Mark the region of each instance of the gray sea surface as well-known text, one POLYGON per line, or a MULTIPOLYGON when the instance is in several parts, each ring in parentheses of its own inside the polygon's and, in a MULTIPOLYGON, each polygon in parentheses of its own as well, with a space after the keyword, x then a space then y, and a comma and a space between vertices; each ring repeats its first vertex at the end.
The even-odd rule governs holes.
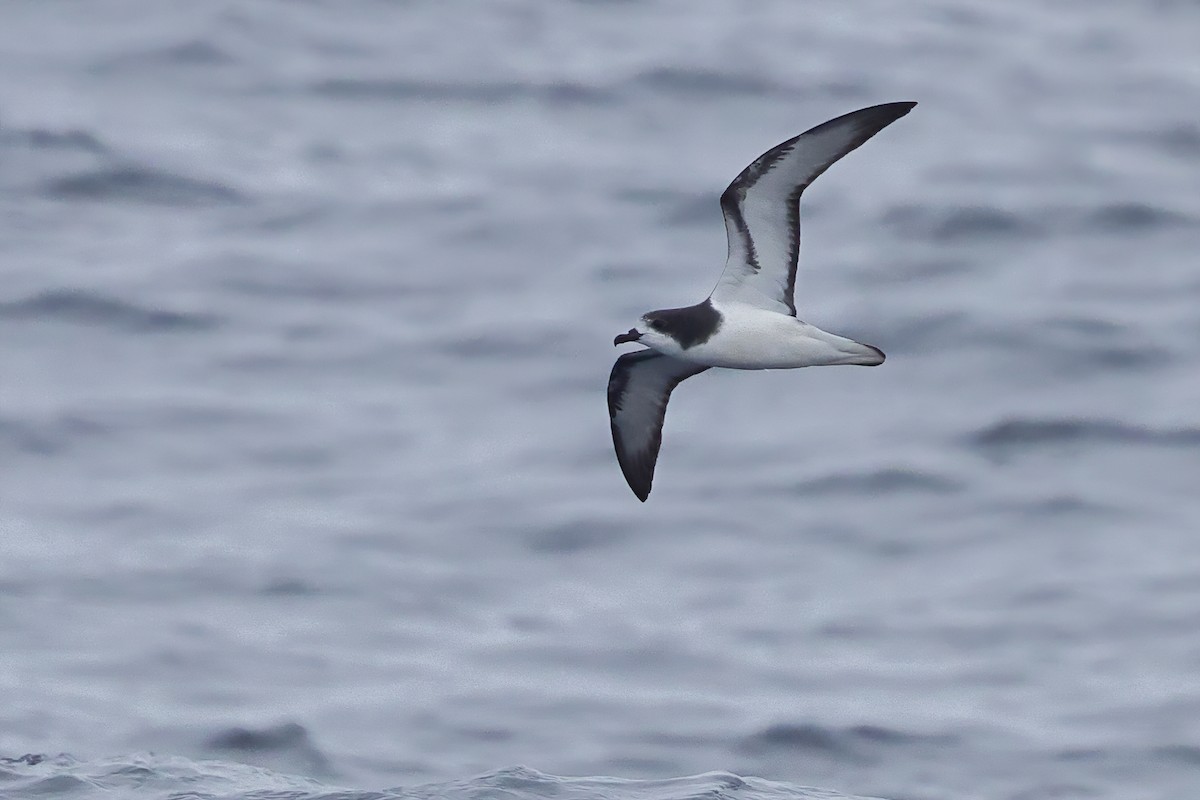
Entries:
POLYGON ((0 4, 0 756, 0 798, 607 798, 823 798, 805 786, 902 800, 1195 797, 1200 779, 1200 7, 1190 0, 720 1, 337 0, 58 0, 0 4), (672 399, 654 493, 644 506, 626 488, 612 453, 604 398, 615 336, 645 311, 703 300, 724 263, 719 191, 761 151, 836 114, 896 99, 921 105, 829 171, 806 194, 797 305, 803 319, 887 351, 885 366, 751 373, 715 370, 684 383, 672 399))

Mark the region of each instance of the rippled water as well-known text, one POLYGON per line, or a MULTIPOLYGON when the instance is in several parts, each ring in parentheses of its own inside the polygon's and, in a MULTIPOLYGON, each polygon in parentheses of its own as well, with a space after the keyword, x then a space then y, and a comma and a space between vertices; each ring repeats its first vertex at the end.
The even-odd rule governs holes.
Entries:
POLYGON ((729 796, 739 774, 790 782, 744 792, 805 797, 795 784, 894 798, 1178 798, 1200 784, 1200 191, 1200 7, 1193 2, 831 3, 545 2, 101 2, 6 4, 0 18, 0 602, 0 754, 71 754, 4 766, 0 795, 187 794, 226 796, 431 785, 425 796, 729 796), (714 284, 726 250, 716 195, 747 162, 770 146, 829 117, 876 102, 913 99, 919 107, 830 171, 808 192, 797 304, 808 321, 883 348, 884 368, 704 374, 673 398, 654 495, 642 506, 624 484, 612 454, 603 399, 614 337, 646 310, 700 301, 714 284), (576 782, 507 769, 517 763, 550 773, 653 780, 576 782))
POLYGON ((284 775, 240 764, 147 756, 83 763, 64 756, 50 760, 29 756, 0 762, 0 779, 19 793, 40 796, 68 795, 79 798, 108 798, 126 796, 136 798, 274 798, 337 800, 478 800, 519 797, 554 797, 569 800, 729 800, 740 798, 747 800, 851 800, 844 794, 715 772, 689 777, 654 780, 635 780, 612 778, 560 778, 521 767, 507 769, 464 780, 377 791, 363 791, 335 788, 307 778, 284 775))

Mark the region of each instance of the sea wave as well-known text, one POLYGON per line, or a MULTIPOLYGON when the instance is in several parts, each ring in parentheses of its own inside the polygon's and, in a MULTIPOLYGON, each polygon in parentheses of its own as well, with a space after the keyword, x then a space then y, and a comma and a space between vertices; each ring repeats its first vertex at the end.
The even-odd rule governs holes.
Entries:
POLYGON ((0 321, 27 321, 60 322, 148 333, 209 329, 217 324, 217 317, 205 313, 153 308, 88 290, 63 288, 45 290, 20 299, 0 303, 0 321))
POLYGON ((82 762, 68 755, 0 758, 0 796, 13 800, 59 795, 86 800, 119 797, 134 800, 223 800, 227 798, 252 798, 256 800, 476 800, 499 797, 508 800, 542 800, 550 796, 566 800, 790 800, 852 800, 852 796, 830 791, 719 772, 657 780, 635 780, 606 777, 569 778, 550 775, 519 765, 463 780, 375 790, 335 787, 311 779, 226 761, 195 761, 180 757, 143 754, 82 762))

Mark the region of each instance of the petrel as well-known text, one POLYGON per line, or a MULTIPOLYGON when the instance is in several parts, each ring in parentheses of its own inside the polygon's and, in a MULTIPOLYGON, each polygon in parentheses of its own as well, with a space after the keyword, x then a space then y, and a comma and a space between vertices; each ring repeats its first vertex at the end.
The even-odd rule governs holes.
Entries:
POLYGON ((648 348, 618 357, 608 382, 608 404, 613 440, 619 465, 633 493, 644 503, 650 493, 668 400, 673 389, 682 381, 713 367, 737 369, 786 369, 822 365, 879 365, 886 359, 881 349, 827 332, 797 319, 793 296, 799 249, 799 203, 802 192, 827 168, 913 108, 916 102, 894 102, 861 109, 825 122, 768 150, 742 171, 719 198, 728 237, 728 260, 715 288, 706 300, 690 307, 652 311, 642 315, 637 325, 614 339, 614 345, 636 341, 648 348))

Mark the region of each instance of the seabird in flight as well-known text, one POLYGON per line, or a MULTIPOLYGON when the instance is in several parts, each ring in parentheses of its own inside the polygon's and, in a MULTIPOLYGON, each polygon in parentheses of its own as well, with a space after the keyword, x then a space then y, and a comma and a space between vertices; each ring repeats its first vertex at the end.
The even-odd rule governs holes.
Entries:
POLYGON ((886 359, 881 349, 827 332, 797 319, 793 297, 799 247, 799 203, 802 192, 831 165, 916 106, 914 102, 896 102, 866 108, 837 117, 772 148, 746 167, 720 196, 728 240, 727 263, 715 289, 705 301, 689 307, 647 312, 631 330, 616 337, 613 345, 636 342, 648 348, 618 357, 608 382, 608 404, 615 452, 626 480, 637 497, 644 502, 651 490, 666 408, 672 390, 684 380, 713 367, 737 369, 786 369, 822 365, 879 365, 886 359))

